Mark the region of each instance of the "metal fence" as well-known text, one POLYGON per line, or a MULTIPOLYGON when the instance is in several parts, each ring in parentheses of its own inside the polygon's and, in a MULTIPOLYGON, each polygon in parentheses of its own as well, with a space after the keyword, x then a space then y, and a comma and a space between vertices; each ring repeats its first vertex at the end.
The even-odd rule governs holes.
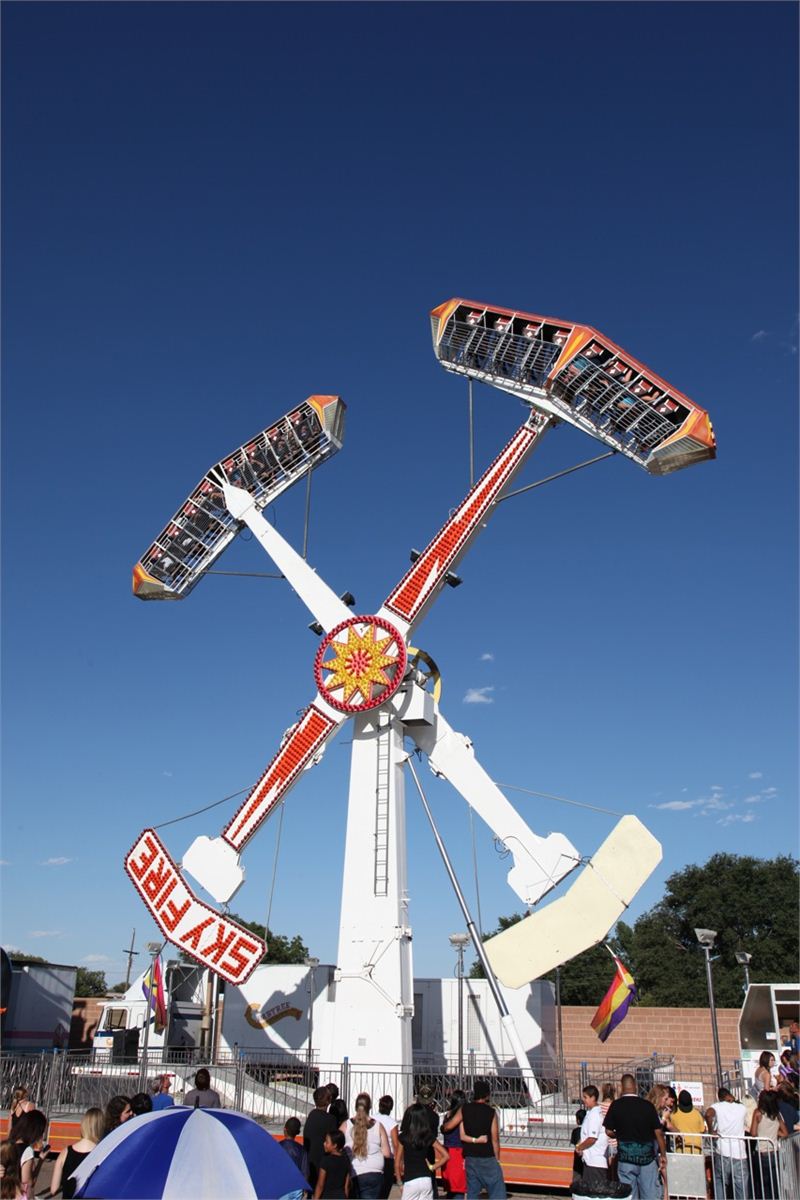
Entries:
POLYGON ((731 1193, 738 1200, 795 1200, 800 1194, 800 1175, 797 1170, 800 1154, 800 1134, 776 1142, 763 1138, 725 1138, 707 1134, 668 1135, 666 1171, 668 1200, 726 1200, 731 1193))
MULTIPOLYGON (((322 1063, 313 1057, 233 1049, 207 1065, 212 1087, 220 1093, 223 1105, 247 1113, 270 1127, 281 1129, 289 1116, 304 1118, 313 1105, 313 1091, 321 1084, 334 1082, 351 1110, 358 1093, 367 1092, 375 1103, 384 1094, 393 1097, 395 1112, 401 1112, 423 1085, 430 1086, 439 1110, 446 1110, 456 1087, 470 1092, 476 1078, 489 1079, 504 1138, 567 1143, 586 1084, 617 1083, 623 1073, 634 1074, 642 1095, 655 1083, 691 1080, 702 1084, 706 1104, 712 1103, 717 1092, 713 1064, 689 1062, 655 1056, 633 1060, 603 1059, 583 1060, 566 1058, 556 1065, 552 1059, 532 1060, 531 1065, 542 1092, 539 1102, 531 1104, 517 1067, 498 1066, 496 1059, 470 1054, 465 1058, 463 1074, 458 1072, 456 1060, 443 1059, 420 1062, 404 1072, 393 1067, 365 1066, 348 1062, 322 1063)), ((8 1108, 14 1087, 25 1086, 35 1104, 47 1113, 81 1113, 93 1105, 104 1107, 112 1096, 148 1091, 151 1080, 165 1072, 171 1076, 173 1097, 179 1104, 194 1085, 195 1070, 203 1063, 194 1052, 153 1050, 136 1060, 113 1062, 110 1057, 92 1053, 47 1053, 4 1057, 0 1066, 0 1106, 8 1108)), ((734 1064, 725 1076, 726 1084, 736 1091, 737 1069, 734 1064)))

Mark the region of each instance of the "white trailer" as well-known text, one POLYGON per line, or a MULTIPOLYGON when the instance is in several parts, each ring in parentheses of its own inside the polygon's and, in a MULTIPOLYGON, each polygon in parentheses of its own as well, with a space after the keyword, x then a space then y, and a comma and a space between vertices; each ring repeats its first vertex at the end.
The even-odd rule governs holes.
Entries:
POLYGON ((66 1047, 68 1043, 76 985, 77 967, 63 964, 15 962, 11 959, 11 967, 7 1008, 2 1020, 2 1047, 5 1054, 19 1054, 66 1047))
MULTIPOLYGON (((219 1056, 235 1055, 238 1051, 336 1066, 320 1058, 317 1047, 329 1045, 338 989, 335 966, 322 964, 312 968, 301 965, 260 965, 242 986, 227 985, 216 1006, 216 1019, 220 1024, 217 1046, 219 1056)), ((443 1068, 458 1055, 459 980, 430 978, 414 980, 413 1051, 415 1064, 443 1068)), ((166 1029, 157 1035, 151 1022, 147 1040, 149 1051, 199 1049, 203 1008, 209 982, 208 970, 170 961, 165 970, 168 1021, 166 1029)), ((463 979, 463 1052, 482 1068, 512 1066, 516 1061, 486 979, 463 979)), ((529 1060, 536 1062, 555 1062, 555 1010, 552 984, 538 981, 505 994, 529 1060)), ((122 997, 104 1004, 93 1043, 96 1053, 110 1056, 116 1039, 117 1047, 127 1045, 126 1056, 133 1057, 143 1049, 147 1004, 142 989, 142 974, 122 997)), ((352 1064, 363 1062, 357 1035, 346 1054, 352 1064)))

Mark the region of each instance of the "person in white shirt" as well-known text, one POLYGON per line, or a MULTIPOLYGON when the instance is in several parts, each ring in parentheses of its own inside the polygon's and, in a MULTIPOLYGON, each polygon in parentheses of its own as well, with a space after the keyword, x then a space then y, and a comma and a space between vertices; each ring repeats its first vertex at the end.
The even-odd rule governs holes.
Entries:
POLYGON ((378 1112, 375 1119, 383 1126, 387 1136, 390 1152, 390 1156, 384 1160, 384 1180, 381 1194, 382 1200, 388 1198, 395 1180, 395 1155, 397 1142, 399 1121, 391 1115, 394 1105, 393 1097, 386 1095, 380 1098, 378 1106, 378 1112))
POLYGON ((707 1108, 705 1116, 709 1132, 717 1135, 714 1157, 715 1195, 726 1196, 729 1180, 732 1184, 734 1200, 745 1200, 748 1193, 749 1176, 745 1135, 747 1108, 738 1102, 727 1088, 721 1087, 718 1091, 718 1100, 714 1107, 707 1108))
POLYGON ((583 1181, 588 1184, 602 1183, 608 1180, 607 1161, 608 1138, 603 1123, 603 1114, 599 1105, 599 1090, 593 1085, 589 1085, 581 1092, 586 1114, 581 1125, 580 1140, 576 1147, 576 1152, 582 1155, 583 1163, 583 1181))

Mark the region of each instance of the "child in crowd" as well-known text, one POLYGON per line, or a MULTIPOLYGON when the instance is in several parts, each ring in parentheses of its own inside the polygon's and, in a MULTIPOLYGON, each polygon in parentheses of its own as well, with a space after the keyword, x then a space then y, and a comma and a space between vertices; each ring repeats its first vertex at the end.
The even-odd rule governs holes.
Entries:
POLYGON ((345 1135, 339 1129, 326 1134, 323 1146, 323 1155, 320 1165, 313 1200, 346 1200, 350 1194, 350 1161, 344 1153, 345 1135))
MULTIPOLYGON (((295 1117, 291 1117, 286 1122, 284 1128, 284 1137, 279 1144, 292 1160, 306 1180, 309 1176, 308 1155, 302 1144, 296 1140, 301 1132, 301 1121, 295 1117)), ((301 1200, 305 1193, 302 1189, 288 1194, 286 1200, 301 1200)))

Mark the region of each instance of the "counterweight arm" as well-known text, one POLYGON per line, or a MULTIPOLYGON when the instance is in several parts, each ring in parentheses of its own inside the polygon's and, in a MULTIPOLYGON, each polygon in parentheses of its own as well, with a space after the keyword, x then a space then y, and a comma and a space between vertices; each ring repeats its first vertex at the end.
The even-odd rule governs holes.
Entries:
POLYGON ((408 726, 408 733, 427 756, 432 770, 448 780, 489 827, 510 853, 514 864, 507 876, 508 884, 527 905, 534 905, 582 862, 579 852, 562 833, 550 833, 545 838, 534 834, 522 818, 477 761, 469 740, 451 728, 435 705, 434 725, 408 726))

